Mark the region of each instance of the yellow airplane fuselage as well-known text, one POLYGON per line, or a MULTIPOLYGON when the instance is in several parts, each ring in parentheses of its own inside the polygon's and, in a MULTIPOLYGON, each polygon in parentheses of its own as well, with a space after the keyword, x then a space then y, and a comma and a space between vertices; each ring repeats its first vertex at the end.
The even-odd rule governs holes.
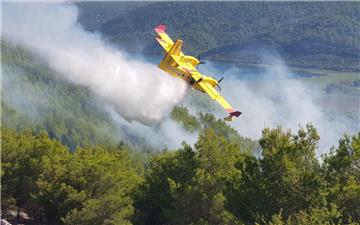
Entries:
MULTIPOLYGON (((184 80, 197 90, 198 90, 205 93, 207 92, 198 84, 198 82, 193 79, 191 75, 191 71, 187 72, 181 71, 177 68, 176 61, 168 64, 163 61, 165 60, 161 61, 158 67, 164 71, 176 77, 179 77, 184 80)), ((203 75, 201 75, 201 81, 205 81, 215 88, 218 84, 218 81, 212 77, 203 75)), ((192 65, 197 66, 199 63, 198 59, 192 56, 184 56, 183 62, 191 63, 192 65)))

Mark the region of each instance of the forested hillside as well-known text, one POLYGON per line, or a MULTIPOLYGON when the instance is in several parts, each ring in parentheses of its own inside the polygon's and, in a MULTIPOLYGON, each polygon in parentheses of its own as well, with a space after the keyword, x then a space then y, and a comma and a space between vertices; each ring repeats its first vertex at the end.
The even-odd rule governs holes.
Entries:
POLYGON ((171 114, 172 119, 182 125, 187 132, 200 135, 193 147, 184 142, 180 149, 149 149, 143 144, 135 148, 115 125, 108 114, 87 89, 64 81, 40 59, 22 47, 3 41, 2 46, 3 85, 2 92, 1 170, 2 190, 1 195, 2 217, 13 223, 34 224, 75 224, 79 225, 114 224, 255 224, 356 224, 360 219, 360 179, 360 133, 352 137, 344 136, 338 148, 334 149, 320 161, 315 156, 319 137, 315 128, 311 124, 294 133, 280 129, 265 129, 258 143, 240 136, 237 131, 210 114, 191 115, 185 106, 175 107, 171 114))
MULTIPOLYGON (((92 94, 89 89, 66 81, 35 54, 21 46, 15 46, 10 42, 3 40, 1 44, 3 73, 2 82, 2 95, 1 104, 2 108, 1 119, 2 126, 20 131, 31 129, 35 134, 45 130, 50 137, 58 140, 72 150, 80 146, 99 145, 114 146, 125 143, 137 148, 142 151, 149 150, 159 151, 163 149, 154 149, 142 137, 128 131, 128 127, 117 124, 103 103, 92 94)), ((237 131, 227 126, 209 114, 191 115, 185 106, 174 107, 170 117, 183 127, 184 131, 196 135, 202 128, 211 126, 229 138, 251 150, 257 147, 255 142, 239 135, 237 131)), ((211 108, 214 103, 206 98, 206 96, 191 92, 187 101, 189 105, 196 101, 197 107, 207 113, 207 108, 211 108)))
MULTIPOLYGON (((210 113, 216 111, 215 103, 205 94, 189 90, 183 105, 177 105, 158 124, 148 125, 128 121, 103 101, 97 98, 89 88, 71 82, 42 55, 37 51, 3 37, 1 43, 1 223, 6 219, 12 224, 37 225, 343 225, 360 225, 360 131, 345 134, 338 140, 332 140, 333 147, 323 150, 328 153, 318 157, 320 136, 315 126, 310 123, 300 125, 294 131, 281 126, 259 129, 260 137, 256 141, 243 136, 230 124, 210 113), (170 137, 178 142, 176 147, 169 147, 162 141, 170 137), (154 145, 158 141, 163 145, 154 145)), ((246 63, 262 63, 259 52, 280 53, 290 65, 345 70, 359 70, 359 16, 357 2, 235 2, 77 2, 81 13, 78 21, 89 30, 102 32, 108 40, 130 51, 139 51, 148 54, 161 54, 153 39, 153 27, 161 22, 169 25, 169 34, 184 39, 188 51, 195 54, 202 53, 205 58, 246 63)), ((335 83, 330 79, 324 86, 325 91, 332 94, 344 93, 357 97, 360 81, 352 79, 335 83)), ((247 104, 255 103, 253 95, 241 95, 241 101, 250 99, 247 104)), ((268 97, 258 105, 268 111, 268 97)), ((260 120, 251 110, 251 120, 260 120)), ((275 100, 281 102, 283 96, 275 95, 275 100)), ((84 63, 97 65, 97 59, 84 63)), ((85 54, 91 54, 91 48, 86 48, 85 54)), ((303 104, 298 97, 294 104, 303 104)), ((285 109, 280 116, 287 118, 285 109)), ((97 38, 91 34, 87 40, 97 38)), ((247 130, 251 126, 241 123, 247 130)), ((85 60, 80 53, 78 59, 85 60)), ((82 30, 75 30, 78 35, 82 30)))
POLYGON ((160 23, 168 24, 168 33, 174 38, 184 39, 186 52, 197 55, 201 54, 207 59, 247 63, 265 63, 261 55, 266 54, 280 54, 290 66, 305 67, 321 69, 348 70, 359 71, 360 41, 360 4, 356 2, 161 2, 141 4, 132 4, 128 2, 112 4, 100 4, 103 6, 98 8, 98 3, 80 3, 80 13, 79 21, 90 29, 100 31, 109 40, 128 50, 150 54, 161 54, 160 50, 153 40, 153 28, 160 23), (109 14, 113 16, 102 16, 107 8, 111 8, 112 12, 116 8, 120 9, 118 13, 109 14), (102 18, 94 22, 94 14, 102 18), (87 13, 91 10, 93 14, 87 13), (127 6, 128 10, 124 10, 127 6))
POLYGON ((2 126, 13 128, 19 131, 30 128, 37 132, 41 130, 46 130, 52 138, 57 139, 74 150, 78 145, 104 144, 115 145, 119 142, 119 131, 111 119, 108 113, 103 110, 103 106, 97 102, 95 97, 86 88, 66 82, 58 76, 57 72, 53 70, 43 61, 30 52, 20 46, 16 46, 6 41, 1 42, 2 81, 1 122, 2 126))

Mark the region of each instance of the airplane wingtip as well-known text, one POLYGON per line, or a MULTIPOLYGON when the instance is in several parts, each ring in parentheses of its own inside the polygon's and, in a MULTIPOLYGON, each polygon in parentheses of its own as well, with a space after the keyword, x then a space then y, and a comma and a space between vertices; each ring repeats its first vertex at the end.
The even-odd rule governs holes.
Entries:
POLYGON ((239 111, 234 111, 230 113, 228 113, 232 116, 238 117, 243 113, 239 111))
POLYGON ((225 121, 232 121, 235 119, 232 117, 239 117, 242 113, 242 112, 231 109, 230 109, 228 110, 227 110, 229 114, 229 116, 224 118, 225 121))
POLYGON ((165 33, 166 29, 166 26, 163 24, 159 24, 155 29, 156 32, 161 33, 165 33))

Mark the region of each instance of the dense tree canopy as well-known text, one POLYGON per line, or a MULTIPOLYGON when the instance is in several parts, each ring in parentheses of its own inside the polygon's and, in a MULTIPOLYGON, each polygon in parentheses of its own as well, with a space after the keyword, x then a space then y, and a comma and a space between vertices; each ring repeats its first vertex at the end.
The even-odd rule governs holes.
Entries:
POLYGON ((34 221, 47 224, 128 224, 133 212, 131 193, 141 180, 141 168, 137 167, 127 149, 104 149, 100 147, 77 149, 72 153, 63 145, 55 140, 51 140, 45 132, 34 136, 30 130, 19 134, 11 130, 2 129, 2 193, 2 205, 8 205, 26 209, 34 221))
POLYGON ((145 162, 124 145, 114 148, 96 146, 92 147, 78 148, 73 152, 56 140, 50 138, 45 131, 35 135, 30 129, 19 133, 11 129, 2 128, 1 174, 2 178, 2 206, 4 210, 16 209, 20 212, 25 211, 31 219, 17 218, 27 223, 31 220, 37 224, 140 224, 210 224, 286 224, 290 225, 331 224, 358 224, 360 208, 360 173, 359 169, 360 133, 352 137, 345 135, 339 142, 339 146, 323 157, 322 163, 315 156, 319 137, 315 128, 310 124, 293 134, 280 128, 264 129, 259 143, 263 153, 258 158, 245 149, 241 139, 235 142, 230 138, 210 127, 203 128, 197 142, 192 147, 185 143, 180 149, 150 154, 149 164, 145 162))

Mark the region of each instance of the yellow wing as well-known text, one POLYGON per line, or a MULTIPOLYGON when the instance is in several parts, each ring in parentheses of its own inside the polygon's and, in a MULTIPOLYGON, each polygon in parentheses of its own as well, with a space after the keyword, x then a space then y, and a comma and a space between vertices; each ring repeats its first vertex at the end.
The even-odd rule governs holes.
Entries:
POLYGON ((212 99, 217 101, 229 114, 229 116, 224 118, 224 119, 228 121, 232 121, 234 116, 237 117, 238 117, 242 114, 240 113, 242 112, 234 110, 232 106, 227 102, 223 96, 219 94, 219 92, 209 83, 205 81, 207 80, 203 80, 199 82, 198 83, 198 84, 212 99))
POLYGON ((181 70, 185 73, 190 75, 195 81, 199 81, 203 76, 196 68, 192 63, 188 62, 186 62, 185 56, 178 56, 172 55, 171 57, 177 64, 177 68, 181 70))
POLYGON ((230 115, 224 119, 228 120, 232 120, 232 117, 234 116, 238 117, 242 113, 233 109, 233 108, 225 99, 215 88, 214 86, 218 84, 216 80, 211 77, 205 76, 200 73, 196 68, 196 67, 189 63, 184 62, 184 60, 180 60, 185 57, 177 56, 172 56, 172 57, 176 62, 179 66, 177 67, 184 72, 188 74, 193 78, 195 82, 193 85, 194 88, 204 92, 208 94, 212 99, 217 101, 229 114, 230 115))
POLYGON ((202 81, 198 83, 202 88, 212 99, 217 101, 227 112, 230 112, 234 110, 230 104, 223 98, 215 88, 208 83, 204 82, 206 81, 202 81))

